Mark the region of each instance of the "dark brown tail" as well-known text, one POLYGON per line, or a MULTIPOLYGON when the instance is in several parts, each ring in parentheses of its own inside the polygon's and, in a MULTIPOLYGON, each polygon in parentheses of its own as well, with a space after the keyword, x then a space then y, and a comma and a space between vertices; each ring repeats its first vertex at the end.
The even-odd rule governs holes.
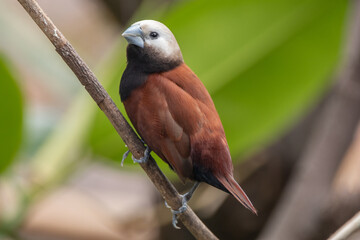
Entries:
POLYGON ((246 194, 232 176, 227 177, 221 176, 216 176, 216 177, 232 195, 242 204, 248 209, 257 215, 257 211, 249 199, 246 194))

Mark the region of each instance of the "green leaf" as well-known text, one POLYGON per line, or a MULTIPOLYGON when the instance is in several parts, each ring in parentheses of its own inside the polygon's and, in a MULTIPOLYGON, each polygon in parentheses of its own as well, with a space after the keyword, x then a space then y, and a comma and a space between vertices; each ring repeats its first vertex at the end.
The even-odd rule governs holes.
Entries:
POLYGON ((246 153, 267 140, 292 123, 321 92, 328 82, 339 57, 344 22, 347 3, 343 1, 330 1, 318 0, 314 1, 260 0, 256 1, 248 0, 238 1, 234 0, 216 1, 201 0, 187 2, 176 8, 165 19, 165 23, 172 29, 180 44, 186 62, 195 71, 206 86, 212 96, 223 123, 233 157, 246 153))
MULTIPOLYGON (((161 19, 174 33, 181 47, 185 61, 203 81, 213 98, 225 128, 232 155, 237 156, 248 152, 256 146, 265 142, 291 124, 315 99, 327 84, 338 60, 347 3, 343 1, 305 0, 241 0, 199 0, 180 2, 176 5, 161 19)), ((108 158, 120 160, 125 148, 113 129, 103 115, 98 115, 91 133, 90 142, 94 153, 108 158)), ((118 100, 118 87, 121 75, 125 65, 117 66, 118 75, 111 82, 111 96, 118 100)), ((118 53, 125 57, 124 51, 118 53)))
POLYGON ((1 111, 0 124, 0 173, 2 173, 6 168, 10 166, 20 146, 22 136, 23 114, 22 96, 16 81, 11 73, 9 68, 5 61, 4 56, 0 55, 0 107, 1 111))

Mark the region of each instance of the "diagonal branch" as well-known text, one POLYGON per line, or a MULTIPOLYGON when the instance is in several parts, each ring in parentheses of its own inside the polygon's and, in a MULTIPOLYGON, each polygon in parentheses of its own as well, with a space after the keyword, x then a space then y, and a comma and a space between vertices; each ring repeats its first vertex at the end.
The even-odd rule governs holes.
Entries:
POLYGON ((347 222, 338 230, 331 236, 330 236, 329 240, 337 240, 348 239, 352 234, 360 229, 360 212, 359 212, 352 218, 347 222))
MULTIPOLYGON (((75 50, 63 35, 46 15, 35 0, 17 0, 24 8, 56 48, 56 50, 74 73, 93 99, 108 118, 133 155, 137 158, 142 157, 145 150, 144 146, 118 109, 113 101, 90 69, 80 57, 75 50)), ((145 163, 140 164, 150 179, 166 201, 173 209, 177 209, 182 205, 180 196, 178 192, 160 170, 152 157, 145 163)), ((192 234, 198 239, 218 239, 213 234, 201 221, 195 214, 189 206, 187 210, 179 215, 179 219, 192 234)))

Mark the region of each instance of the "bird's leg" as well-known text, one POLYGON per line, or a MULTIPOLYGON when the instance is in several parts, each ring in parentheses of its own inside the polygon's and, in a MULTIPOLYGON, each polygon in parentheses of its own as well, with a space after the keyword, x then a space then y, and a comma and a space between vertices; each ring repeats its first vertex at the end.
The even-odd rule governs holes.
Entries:
POLYGON ((196 182, 190 190, 190 191, 180 196, 182 200, 182 205, 178 210, 174 210, 168 205, 166 201, 165 200, 165 205, 166 207, 171 209, 172 215, 172 224, 174 228, 179 229, 181 228, 177 226, 178 220, 177 222, 177 218, 178 214, 182 213, 187 210, 187 203, 191 198, 193 194, 197 188, 199 186, 200 182, 196 182))
POLYGON ((193 194, 198 187, 200 183, 201 182, 195 182, 195 183, 191 189, 190 190, 190 191, 183 195, 182 194, 183 198, 185 198, 186 202, 190 201, 191 198, 193 194))
POLYGON ((132 160, 137 163, 143 163, 147 162, 148 158, 149 160, 151 150, 150 149, 147 145, 146 147, 146 150, 144 152, 144 156, 142 158, 138 159, 137 159, 133 156, 132 155, 132 160))

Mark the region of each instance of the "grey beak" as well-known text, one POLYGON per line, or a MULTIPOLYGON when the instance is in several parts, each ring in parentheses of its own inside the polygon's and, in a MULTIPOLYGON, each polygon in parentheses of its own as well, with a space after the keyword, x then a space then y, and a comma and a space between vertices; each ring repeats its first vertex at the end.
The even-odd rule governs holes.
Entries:
POLYGON ((144 48, 144 44, 143 33, 141 28, 140 25, 132 25, 134 26, 130 26, 125 32, 123 32, 122 36, 126 39, 129 44, 132 44, 142 48, 144 48))

